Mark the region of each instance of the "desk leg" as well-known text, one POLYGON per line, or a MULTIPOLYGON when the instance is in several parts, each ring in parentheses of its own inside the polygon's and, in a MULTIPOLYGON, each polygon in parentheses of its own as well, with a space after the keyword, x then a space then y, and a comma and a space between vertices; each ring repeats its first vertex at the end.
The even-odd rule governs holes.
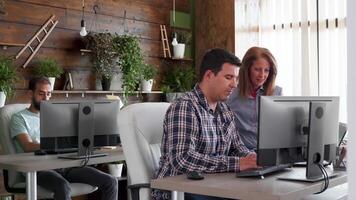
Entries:
POLYGON ((177 200, 178 192, 176 191, 172 191, 171 194, 171 200, 177 200))
POLYGON ((36 171, 32 171, 34 172, 27 172, 26 175, 26 192, 27 200, 37 200, 37 182, 36 171))

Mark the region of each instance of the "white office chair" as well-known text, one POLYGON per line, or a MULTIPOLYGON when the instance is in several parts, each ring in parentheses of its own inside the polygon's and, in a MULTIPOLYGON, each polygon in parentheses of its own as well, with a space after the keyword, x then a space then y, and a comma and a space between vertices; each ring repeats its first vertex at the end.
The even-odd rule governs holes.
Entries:
MULTIPOLYGON (((11 138, 9 129, 11 117, 14 114, 30 106, 27 104, 9 104, 11 105, 6 105, 0 109, 0 140, 2 148, 4 154, 14 154, 16 153, 14 144, 11 138)), ((10 193, 26 193, 26 184, 25 177, 19 173, 14 171, 8 170, 4 170, 4 181, 5 189, 10 193)), ((71 183, 72 196, 78 196, 91 193, 97 190, 99 188, 87 184, 79 183, 71 183)), ((39 186, 37 188, 37 195, 39 199, 52 199, 54 194, 51 192, 39 186)))
MULTIPOLYGON (((151 199, 150 190, 150 182, 155 172, 159 165, 159 159, 161 155, 160 149, 163 132, 163 122, 166 111, 170 104, 168 103, 138 103, 127 106, 119 112, 118 121, 120 137, 127 164, 129 180, 132 182, 128 187, 131 191, 131 196, 133 200, 139 200, 137 199, 146 200, 151 199)), ((183 193, 178 193, 178 198, 182 198, 183 193)))

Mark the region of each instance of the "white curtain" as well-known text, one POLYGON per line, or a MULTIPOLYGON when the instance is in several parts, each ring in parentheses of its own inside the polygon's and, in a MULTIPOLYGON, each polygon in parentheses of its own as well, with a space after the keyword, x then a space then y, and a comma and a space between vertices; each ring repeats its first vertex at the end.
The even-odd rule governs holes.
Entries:
POLYGON ((236 46, 236 54, 241 57, 248 48, 255 45, 265 47, 271 50, 278 62, 278 67, 277 84, 282 86, 285 95, 335 95, 340 96, 340 121, 346 121, 346 13, 346 0, 319 0, 319 66, 318 62, 317 27, 317 5, 316 0, 235 0, 236 46), (328 19, 328 26, 326 29, 326 19, 328 19), (337 17, 337 27, 335 22, 337 17))
POLYGON ((347 108, 346 110, 347 86, 347 48, 346 25, 346 0, 319 0, 319 10, 320 50, 319 74, 320 78, 320 95, 326 96, 327 95, 340 96, 340 120, 346 122, 347 108))
POLYGON ((241 59, 248 48, 252 46, 257 46, 259 43, 259 28, 260 30, 259 23, 260 18, 259 15, 259 0, 240 0, 235 2, 235 25, 236 23, 235 30, 235 49, 236 55, 241 59))

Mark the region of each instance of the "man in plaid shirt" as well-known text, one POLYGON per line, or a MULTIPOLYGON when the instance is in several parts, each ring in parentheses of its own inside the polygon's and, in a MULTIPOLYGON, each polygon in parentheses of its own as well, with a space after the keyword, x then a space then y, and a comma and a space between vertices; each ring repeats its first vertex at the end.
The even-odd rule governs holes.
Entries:
MULTIPOLYGON (((161 148, 162 155, 160 159, 159 168, 155 175, 155 178, 160 178, 182 174, 191 171, 196 171, 205 173, 228 172, 234 172, 252 168, 256 168, 256 154, 248 150, 241 140, 235 124, 235 115, 224 102, 232 92, 237 85, 238 67, 241 63, 237 57, 222 49, 212 49, 204 55, 200 68, 199 77, 199 81, 191 92, 186 93, 183 97, 171 104, 166 114, 164 122, 164 130, 161 148)), ((151 194, 155 200, 170 199, 170 193, 158 190, 154 190, 151 194)), ((185 200, 217 199, 219 198, 185 193, 185 200)))

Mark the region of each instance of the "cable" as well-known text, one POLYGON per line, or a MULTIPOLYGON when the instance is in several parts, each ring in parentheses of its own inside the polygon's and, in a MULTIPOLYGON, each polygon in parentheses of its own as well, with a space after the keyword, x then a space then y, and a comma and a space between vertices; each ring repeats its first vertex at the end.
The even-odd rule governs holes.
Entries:
POLYGON ((84 157, 83 163, 81 167, 85 167, 88 163, 90 158, 90 151, 89 147, 86 147, 85 154, 85 159, 84 157))
POLYGON ((318 166, 321 171, 324 178, 324 186, 322 190, 318 192, 314 193, 315 194, 319 194, 325 191, 326 189, 326 187, 325 187, 327 184, 327 179, 325 173, 322 169, 318 163, 318 166))
POLYGON ((318 163, 317 164, 320 170, 321 171, 324 178, 324 186, 322 190, 316 193, 313 194, 319 194, 323 192, 328 188, 329 184, 329 177, 326 170, 322 164, 318 163))
POLYGON ((322 164, 320 164, 320 168, 322 169, 325 174, 326 180, 325 190, 328 188, 329 184, 329 177, 327 172, 325 168, 322 164))
POLYGON ((326 189, 327 189, 329 185, 329 181, 330 179, 328 174, 324 166, 320 164, 321 168, 324 172, 326 176, 327 180, 326 189))

